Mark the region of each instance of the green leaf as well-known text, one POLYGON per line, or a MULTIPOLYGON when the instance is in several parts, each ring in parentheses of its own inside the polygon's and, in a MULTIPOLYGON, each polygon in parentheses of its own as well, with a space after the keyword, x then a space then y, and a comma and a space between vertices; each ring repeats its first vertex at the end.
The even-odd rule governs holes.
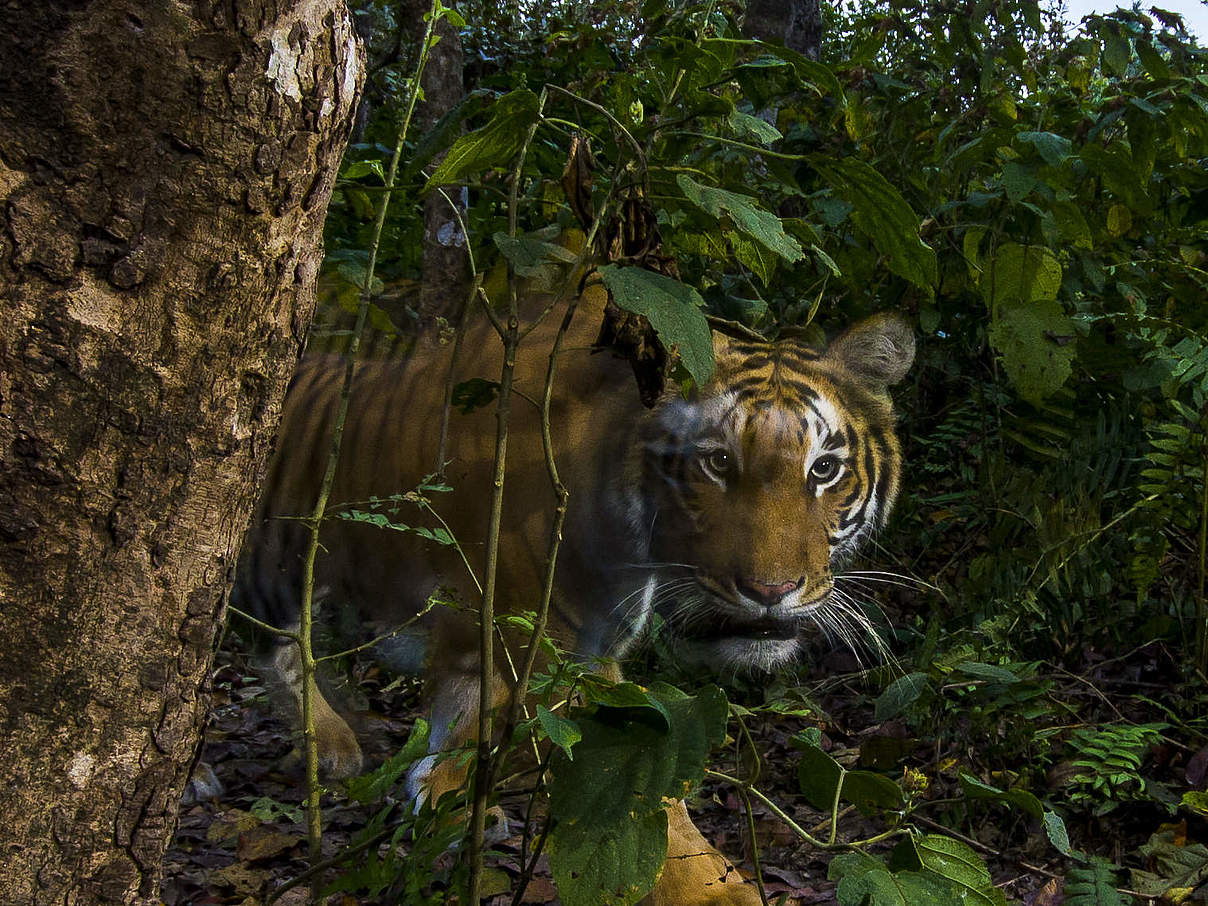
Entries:
POLYGON ((927 687, 928 677, 926 673, 914 672, 898 678, 876 699, 874 717, 877 722, 888 720, 900 714, 921 695, 927 687))
POLYGON ((448 148, 460 137, 464 122, 488 107, 495 97, 494 93, 487 89, 479 88, 469 92, 441 117, 430 130, 419 139, 414 151, 408 158, 401 178, 397 184, 409 183, 416 173, 427 167, 436 156, 448 148))
POLYGON ((615 708, 648 708, 658 713, 666 726, 670 726, 671 717, 662 701, 638 684, 626 681, 616 683, 590 675, 585 675, 580 680, 580 691, 585 704, 597 704, 615 708))
POLYGON ((1058 233, 1062 239, 1080 248, 1093 249, 1093 236, 1080 205, 1070 201, 1058 201, 1053 204, 1052 209, 1054 220, 1058 233))
POLYGON ((980 283, 982 293, 992 313, 1007 305, 1015 305, 1037 300, 1055 300, 1062 281, 1062 268, 1056 257, 1049 249, 1037 246, 1026 246, 1009 242, 998 247, 990 260, 984 263, 980 283))
POLYGON ((852 803, 863 813, 867 814, 875 810, 899 810, 905 802, 901 787, 888 777, 871 771, 859 770, 846 771, 841 795, 843 799, 852 803))
POLYGON ((1149 75, 1156 80, 1163 80, 1171 77, 1171 72, 1169 66, 1158 50, 1154 46, 1150 40, 1139 38, 1135 41, 1135 48, 1138 56, 1149 75))
POLYGON ((835 857, 828 868, 828 879, 837 880, 836 897, 839 906, 959 906, 962 902, 955 889, 943 879, 933 873, 907 870, 891 873, 880 860, 863 853, 845 853, 835 857))
POLYGON ((1016 202, 1023 200, 1037 185, 1039 181, 1029 166, 1016 161, 1008 161, 1002 167, 1002 183, 1009 200, 1016 202))
POLYGON ((569 760, 573 760, 572 747, 581 740, 582 735, 578 724, 574 721, 553 713, 542 705, 538 704, 537 709, 538 720, 550 741, 564 751, 569 760))
POLYGON ((666 838, 665 800, 683 798, 702 779, 707 754, 724 739, 729 704, 719 687, 709 686, 693 697, 661 684, 645 692, 660 703, 666 716, 648 707, 598 707, 593 715, 575 717, 582 737, 574 746, 574 761, 562 749, 553 752, 549 812, 558 821, 551 835, 551 866, 563 900, 567 904, 632 903, 650 890, 665 856, 666 838))
MULTIPOLYGON (((1128 38, 1117 30, 1103 35, 1103 44, 1102 55, 1105 66, 1119 76, 1123 77, 1127 75, 1127 68, 1131 56, 1128 38)), ((1121 26, 1113 24, 1113 27, 1117 29, 1121 26)))
POLYGON ((1037 797, 1029 791, 1018 789, 1004 791, 985 783, 966 773, 961 773, 959 777, 960 786, 967 798, 1000 802, 1014 807, 1035 818, 1042 818, 1044 814, 1043 806, 1037 797))
POLYGON ((1065 906, 1124 906, 1133 900, 1121 896, 1116 888, 1115 876, 1111 865, 1102 859, 1097 858, 1090 861, 1088 865, 1071 868, 1067 874, 1064 886, 1065 906))
POLYGON ((1057 813, 1050 811, 1045 811, 1043 818, 1046 834, 1053 845, 1059 852, 1068 857, 1075 854, 1071 846, 1068 833, 1063 820, 1057 813))
POLYGON ((1058 167, 1070 156, 1072 149, 1072 142, 1068 138, 1050 132, 1040 131, 1027 131, 1019 133, 1016 137, 1019 141, 1033 145, 1045 162, 1051 166, 1058 167))
POLYGON ((526 130, 538 119, 538 96, 527 89, 519 89, 499 98, 492 109, 492 118, 486 125, 459 138, 449 150, 446 156, 426 183, 425 192, 437 186, 455 182, 468 175, 510 165, 521 148, 526 130))
POLYGON ((711 749, 722 741, 729 709, 724 694, 716 686, 708 686, 695 696, 676 697, 663 690, 649 690, 651 695, 659 698, 669 718, 668 722, 649 708, 599 708, 593 716, 575 717, 583 737, 575 746, 573 762, 561 752, 554 752, 549 811, 558 819, 586 818, 603 826, 616 821, 622 822, 643 811, 661 810, 663 798, 682 799, 703 776, 705 759, 711 749))
POLYGON ((1180 806, 1202 817, 1208 817, 1208 792, 1200 791, 1189 791, 1182 794, 1180 806))
POLYGON ((1147 843, 1139 848, 1139 853, 1143 858, 1148 870, 1134 870, 1130 872, 1131 887, 1140 893, 1158 898, 1176 889, 1190 890, 1199 887, 1208 877, 1208 847, 1188 840, 1183 843, 1176 842, 1173 829, 1153 834, 1147 843))
POLYGON ((785 232, 779 217, 757 205, 756 200, 748 196, 700 184, 684 174, 678 174, 676 181, 687 199, 719 220, 728 216, 739 230, 790 262, 794 262, 803 257, 804 253, 799 243, 785 232))
POLYGON ((380 158, 348 162, 341 170, 340 177, 346 179, 357 179, 372 174, 376 175, 381 181, 385 181, 384 169, 380 158))
POLYGON ((350 798, 362 803, 380 802, 394 787, 405 771, 417 760, 427 754, 429 727, 428 722, 420 718, 415 721, 407 740, 402 748, 372 772, 348 781, 347 792, 350 798))
POLYGON ((577 260, 577 255, 566 248, 533 235, 524 235, 512 237, 503 232, 495 232, 492 236, 493 241, 505 258, 510 262, 515 273, 523 277, 534 277, 553 262, 571 263, 577 260))
POLYGON ((779 258, 757 242, 752 241, 733 231, 726 230, 724 234, 729 241, 734 257, 756 275, 765 287, 770 285, 779 258))
POLYGON ((993 885, 989 872, 982 861, 972 849, 965 844, 952 838, 935 834, 913 837, 910 842, 920 865, 947 880, 961 893, 961 901, 988 906, 1006 906, 1007 900, 1002 891, 993 885))
POLYGON ((755 139, 765 146, 769 146, 783 137, 779 130, 772 124, 757 116, 734 110, 728 115, 728 124, 736 133, 744 138, 750 137, 755 139))
POLYGON ((802 747, 802 756, 798 766, 798 779, 801 792, 808 803, 815 808, 828 812, 832 810, 835 800, 835 792, 844 773, 843 768, 829 755, 814 745, 807 744, 802 747))
POLYGON ((697 386, 703 386, 712 374, 714 366, 711 330, 701 308, 704 303, 696 290, 671 278, 640 268, 606 264, 598 270, 607 288, 618 305, 626 310, 646 316, 665 345, 676 347, 684 364, 697 386))
POLYGON ((610 823, 603 829, 588 816, 558 822, 549 834, 550 864, 561 902, 567 906, 628 906, 635 903, 652 889, 666 858, 667 836, 667 811, 661 809, 624 821, 610 823))
POLYGON ((810 159, 813 165, 833 187, 836 193, 853 205, 852 218, 856 225, 887 258, 890 270, 931 294, 938 280, 936 252, 919 238, 919 219, 898 191, 866 163, 853 157, 833 159, 818 156, 810 159))
POLYGON ((1013 671, 1001 666, 972 661, 966 661, 957 665, 954 669, 971 676, 990 681, 1010 684, 1020 682, 1021 678, 1013 671))
POLYGON ((1061 387, 1071 374, 1076 348, 1071 341, 1075 334, 1073 325, 1057 301, 1043 300, 1026 305, 1018 305, 1008 308, 990 328, 989 338, 994 347, 1002 354, 1004 367, 1013 384, 1024 398, 1036 402, 1042 401, 1061 387))

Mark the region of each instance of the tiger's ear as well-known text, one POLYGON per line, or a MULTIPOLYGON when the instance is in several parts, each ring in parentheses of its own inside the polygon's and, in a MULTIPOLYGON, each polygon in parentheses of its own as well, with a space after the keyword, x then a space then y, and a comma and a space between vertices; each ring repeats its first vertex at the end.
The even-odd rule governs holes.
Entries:
POLYGON ((872 316, 850 327, 829 344, 823 358, 839 365, 868 384, 880 389, 898 383, 910 369, 915 353, 915 340, 913 330, 907 321, 898 314, 885 312, 872 316))

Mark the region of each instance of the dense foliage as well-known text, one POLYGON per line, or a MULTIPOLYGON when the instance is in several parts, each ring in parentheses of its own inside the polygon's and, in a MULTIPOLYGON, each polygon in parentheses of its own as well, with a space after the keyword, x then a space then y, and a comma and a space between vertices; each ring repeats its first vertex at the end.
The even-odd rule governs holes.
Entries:
MULTIPOLYGON (((603 230, 636 199, 656 215, 661 255, 675 259, 678 282, 638 268, 643 255, 614 254, 609 289, 642 298, 664 339, 678 344, 688 379, 709 369, 703 313, 764 335, 834 328, 875 310, 901 310, 918 323, 921 359, 899 400, 911 472, 899 512, 874 558, 917 587, 888 601, 904 675, 880 670, 873 720, 900 719, 921 739, 967 736, 960 768, 929 763, 922 771, 960 777, 960 795, 1007 805, 1043 824, 1053 845, 1072 859, 1066 902, 1117 903, 1111 865, 1081 853, 1094 843, 1066 837, 1060 814, 1083 823, 1120 809, 1178 809, 1181 791, 1144 777, 1156 748, 1202 749, 1205 738, 1205 528, 1208 523, 1208 55, 1162 10, 1089 17, 1076 31, 1034 0, 862 3, 849 11, 829 9, 822 61, 742 37, 740 4, 651 1, 640 4, 459 4, 470 93, 431 133, 413 141, 386 231, 377 273, 387 285, 419 279, 423 193, 466 186, 465 232, 490 297, 502 299, 509 274, 550 282, 567 255, 555 236, 588 225, 575 217, 559 182, 573 135, 589 136, 595 159, 590 206, 603 230), (1164 692, 1078 713, 1058 681, 1108 659, 1125 660, 1143 650, 1164 692), (1058 762, 1073 766, 1061 788, 1044 785, 1058 762)), ((943 903, 960 892, 989 901, 1002 897, 948 836, 915 833, 887 859, 852 852, 831 863, 840 903, 943 903)), ((329 272, 346 300, 363 281, 368 234, 409 62, 401 57, 374 70, 376 109, 362 141, 351 152, 328 226, 329 272)), ((839 767, 814 736, 801 735, 803 794, 823 806, 839 802, 839 783, 862 808, 909 815, 926 788, 839 767)), ((1145 854, 1128 856, 1136 890, 1162 893, 1172 845, 1156 834, 1145 854)), ((387 3, 364 5, 382 53, 399 28, 387 3)), ((1203 831, 1208 799, 1190 790, 1181 815, 1203 831)), ((404 304, 375 308, 378 328, 406 321, 404 304)), ((667 692, 625 706, 667 711, 667 692)))

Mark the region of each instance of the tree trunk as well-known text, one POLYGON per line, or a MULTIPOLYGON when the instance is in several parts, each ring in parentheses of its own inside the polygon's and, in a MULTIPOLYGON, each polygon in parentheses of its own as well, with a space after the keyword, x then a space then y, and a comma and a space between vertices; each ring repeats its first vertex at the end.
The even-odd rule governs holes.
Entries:
POLYGON ((279 406, 311 313, 322 223, 361 79, 359 49, 343 0, 93 0, 4 4, 0 16, 0 370, 0 816, 0 904, 133 903, 157 899, 160 860, 170 840, 206 708, 200 690, 207 676, 220 609, 275 429, 279 406))
POLYGON ((750 37, 755 37, 765 41, 780 44, 813 60, 819 60, 822 36, 821 0, 750 0, 747 5, 744 32, 750 37))
MULTIPOLYGON (((450 199, 464 215, 466 207, 465 191, 461 186, 445 186, 445 195, 433 191, 425 201, 422 276, 418 309, 420 330, 430 329, 439 317, 456 324, 463 307, 470 280, 465 237, 450 206, 450 199)), ((424 101, 416 109, 415 133, 417 137, 430 130, 443 115, 460 103, 464 95, 463 57, 459 33, 445 18, 436 24, 435 33, 440 40, 431 50, 422 80, 424 101)), ((423 15, 430 9, 430 0, 404 0, 403 15, 414 35, 413 44, 417 46, 424 33, 423 15)), ((433 167, 443 159, 443 155, 432 162, 433 167)))

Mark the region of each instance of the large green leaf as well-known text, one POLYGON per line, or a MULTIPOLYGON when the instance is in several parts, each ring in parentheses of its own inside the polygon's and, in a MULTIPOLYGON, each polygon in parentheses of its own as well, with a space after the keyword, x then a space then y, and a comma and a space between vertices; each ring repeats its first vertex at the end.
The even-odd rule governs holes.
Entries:
POLYGON ((963 901, 954 888, 942 878, 930 872, 906 870, 892 873, 878 860, 863 853, 847 853, 834 857, 828 869, 828 879, 839 881, 836 887, 836 898, 840 906, 959 906, 963 901))
POLYGON ((982 262, 982 272, 979 280, 983 297, 992 312, 996 312, 1007 306, 1016 305, 1038 300, 1055 300, 1062 281, 1062 268, 1055 255, 1049 249, 1037 246, 1025 246, 1008 241, 997 248, 992 257, 982 262))
POLYGON ((798 778, 800 790, 808 803, 819 810, 830 811, 834 804, 836 789, 844 773, 843 768, 829 755, 816 746, 805 744, 802 748, 802 757, 798 764, 798 778))
POLYGON ((696 290, 671 278, 637 267, 606 265, 599 269, 605 285, 618 305, 626 310, 646 316, 664 344, 677 347, 681 359, 697 385, 703 385, 712 374, 714 366, 711 330, 701 308, 704 303, 696 290))
POLYGON ((550 834, 550 864, 561 902, 567 906, 625 906, 635 903, 653 888, 666 858, 667 834, 666 810, 660 809, 623 821, 610 823, 602 827, 588 818, 560 822, 550 834))
POLYGON ((1036 131, 1026 131, 1018 134, 1017 139, 1021 142, 1033 145, 1042 158, 1051 166, 1058 167, 1069 157, 1072 147, 1072 142, 1068 138, 1050 132, 1036 131))
POLYGON ((829 812, 834 806, 836 789, 842 781, 841 799, 852 803, 863 812, 878 809, 897 809, 903 805, 903 794, 901 788, 889 778, 871 771, 857 770, 849 771, 844 769, 833 758, 811 742, 800 737, 795 741, 801 750, 801 759, 798 764, 798 782, 803 796, 812 806, 829 812))
POLYGON ((960 902, 982 906, 1008 906, 1003 892, 993 885, 989 872, 982 861, 972 849, 958 840, 937 834, 914 836, 895 849, 890 867, 920 867, 945 879, 960 893, 960 902))
POLYGON ((662 690, 650 692, 662 702, 667 718, 648 708, 623 708, 599 707, 592 717, 575 717, 583 737, 574 747, 574 762, 556 752, 550 795, 550 811, 559 821, 587 817, 602 824, 627 818, 637 811, 662 808, 663 798, 683 798, 703 776, 705 757, 723 739, 728 707, 724 694, 716 686, 708 686, 695 696, 676 697, 662 690))
POLYGON ((721 690, 711 685, 692 697, 666 686, 655 686, 646 691, 663 706, 662 713, 649 707, 598 707, 593 715, 575 717, 583 737, 573 747, 574 761, 559 749, 551 760, 550 813, 557 821, 551 833, 551 864, 563 902, 570 904, 633 903, 650 890, 666 854, 665 800, 683 798, 702 778, 707 754, 724 739, 729 704, 721 690))
POLYGON ((748 196, 704 185, 683 174, 679 174, 676 181, 684 195, 693 203, 717 219, 728 216, 739 230, 790 262, 798 261, 805 253, 794 238, 785 233, 781 219, 771 212, 759 207, 755 199, 748 196))
POLYGON ((1075 355, 1074 326, 1057 301, 1041 300, 1024 305, 1016 305, 1007 309, 990 328, 989 338, 994 347, 1002 354, 1004 367, 1013 384, 1025 399, 1040 402, 1062 386, 1071 373, 1075 355))
POLYGON ((456 181, 467 175, 510 165, 522 146, 526 130, 538 119, 538 96, 527 89, 519 89, 499 98, 492 109, 492 117, 486 125, 459 138, 449 150, 446 156, 426 183, 424 191, 456 181))
POLYGON ((811 163, 831 184, 836 192, 852 205, 852 218, 856 225, 887 258, 889 269, 931 294, 938 280, 936 252, 919 237, 919 219, 898 191, 869 165, 855 158, 832 159, 819 156, 811 158, 811 163))

